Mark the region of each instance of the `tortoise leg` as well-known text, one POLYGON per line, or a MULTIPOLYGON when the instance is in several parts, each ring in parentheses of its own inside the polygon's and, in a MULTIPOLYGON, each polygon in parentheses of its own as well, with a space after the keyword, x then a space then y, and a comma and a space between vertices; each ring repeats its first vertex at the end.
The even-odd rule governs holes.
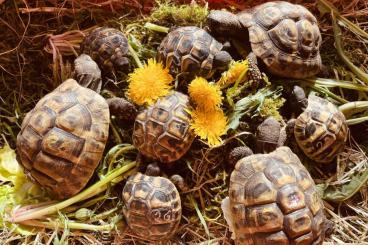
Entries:
POLYGON ((294 139, 294 133, 295 121, 297 120, 293 119, 290 119, 287 123, 285 130, 286 131, 287 139, 294 139))
POLYGON ((213 35, 217 37, 222 36, 231 36, 236 37, 243 34, 243 28, 236 15, 232 13, 227 11, 217 10, 212 10, 207 17, 207 30, 213 35))
POLYGON ((173 183, 180 191, 185 192, 189 190, 190 189, 185 182, 185 181, 182 176, 175 174, 177 175, 172 175, 170 178, 170 179, 173 183))
POLYGON ((255 54, 252 52, 250 52, 247 57, 247 59, 249 63, 249 69, 247 74, 248 76, 248 80, 252 80, 253 82, 252 87, 258 87, 258 85, 262 83, 263 79, 262 73, 261 72, 258 66, 257 58, 255 54))
POLYGON ((138 112, 135 106, 131 103, 123 98, 117 97, 113 97, 115 98, 110 98, 106 100, 108 104, 110 112, 110 114, 121 120, 125 122, 134 123, 135 118, 138 112))

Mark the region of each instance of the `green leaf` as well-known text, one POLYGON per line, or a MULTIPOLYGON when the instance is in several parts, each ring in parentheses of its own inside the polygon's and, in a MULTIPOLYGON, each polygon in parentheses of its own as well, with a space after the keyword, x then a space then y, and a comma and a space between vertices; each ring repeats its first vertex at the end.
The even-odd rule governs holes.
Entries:
POLYGON ((0 188, 0 228, 3 229, 7 229, 11 230, 15 233, 26 236, 29 235, 35 235, 36 233, 36 229, 23 225, 12 224, 12 223, 6 221, 6 219, 11 211, 15 204, 16 203, 12 194, 13 194, 13 189, 11 186, 7 185, 1 185, 0 188))
POLYGON ((11 213, 13 208, 20 205, 24 205, 33 204, 44 200, 48 200, 46 193, 38 186, 29 181, 26 177, 21 166, 17 163, 15 151, 6 144, 0 151, 0 181, 7 182, 0 186, 0 228, 12 230, 12 232, 24 235, 30 235, 35 234, 35 229, 28 226, 14 224, 7 222, 7 218, 11 213))
POLYGON ((16 155, 14 151, 7 145, 6 145, 1 149, 0 150, 0 180, 5 182, 8 181, 14 182, 15 178, 20 175, 24 173, 16 160, 16 155))
POLYGON ((246 114, 250 114, 258 110, 258 108, 262 105, 264 101, 267 97, 274 98, 278 98, 281 94, 282 88, 283 90, 282 86, 278 86, 275 90, 270 87, 266 87, 259 90, 258 90, 256 94, 252 95, 250 95, 241 99, 235 103, 233 110, 229 117, 229 120, 228 129, 233 129, 235 130, 239 125, 241 117, 246 114))
POLYGON ((321 184, 317 185, 317 188, 321 195, 324 200, 335 202, 342 202, 347 200, 350 198, 359 191, 368 180, 368 170, 367 170, 362 173, 354 175, 349 183, 341 185, 342 186, 334 186, 326 184, 321 184))

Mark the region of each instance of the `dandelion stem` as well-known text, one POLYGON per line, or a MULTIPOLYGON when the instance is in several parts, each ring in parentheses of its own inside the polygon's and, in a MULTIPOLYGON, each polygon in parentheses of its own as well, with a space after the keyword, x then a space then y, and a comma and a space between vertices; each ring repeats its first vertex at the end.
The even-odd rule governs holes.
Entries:
POLYGON ((32 220, 28 220, 20 222, 21 224, 30 226, 47 228, 54 229, 57 227, 60 228, 65 228, 82 230, 99 231, 108 231, 112 230, 115 226, 116 222, 121 220, 122 218, 123 217, 119 217, 115 222, 115 223, 104 225, 95 225, 76 222, 70 221, 68 221, 65 223, 58 220, 44 221, 32 220))
POLYGON ((128 46, 128 47, 130 54, 133 58, 136 63, 136 65, 140 68, 144 67, 143 66, 143 65, 138 56, 136 52, 129 43, 128 46))
POLYGON ((16 223, 32 219, 37 219, 42 217, 46 215, 52 214, 73 204, 92 196, 97 194, 104 190, 104 186, 122 174, 135 167, 137 162, 129 162, 121 167, 115 170, 109 174, 103 179, 86 189, 80 193, 66 200, 60 202, 56 204, 35 211, 31 209, 22 213, 20 215, 15 212, 11 218, 11 222, 16 223))
POLYGON ((333 79, 317 78, 313 79, 307 79, 299 80, 306 83, 312 84, 329 87, 340 87, 342 88, 355 90, 364 92, 368 92, 368 86, 363 85, 355 84, 351 82, 345 81, 337 81, 333 79))
POLYGON ((349 125, 353 125, 362 123, 366 121, 368 121, 368 116, 364 116, 366 117, 362 117, 350 119, 346 120, 347 124, 349 125))
POLYGON ((143 26, 146 28, 150 30, 158 32, 167 33, 169 32, 169 28, 167 27, 162 26, 158 25, 148 22, 143 26))
POLYGON ((339 109, 347 118, 351 117, 353 114, 361 112, 365 110, 368 110, 368 101, 354 101, 356 102, 352 102, 346 103, 340 106, 339 109))
POLYGON ((342 98, 339 96, 330 91, 326 88, 321 86, 312 84, 308 84, 308 86, 309 86, 313 89, 321 93, 327 94, 328 96, 341 103, 342 104, 350 102, 348 101, 343 98, 342 98))

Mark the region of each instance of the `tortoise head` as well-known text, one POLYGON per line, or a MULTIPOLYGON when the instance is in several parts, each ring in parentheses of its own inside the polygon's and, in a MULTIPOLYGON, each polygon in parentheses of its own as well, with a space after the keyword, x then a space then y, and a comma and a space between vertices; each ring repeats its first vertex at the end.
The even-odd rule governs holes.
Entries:
POLYGON ((304 89, 301 87, 296 85, 294 86, 293 87, 291 93, 291 99, 290 99, 295 111, 299 114, 307 108, 308 104, 308 100, 305 93, 304 89))
POLYGON ((74 62, 74 72, 73 76, 78 83, 82 86, 90 89, 98 93, 100 93, 102 85, 101 71, 98 65, 89 55, 85 54, 82 54, 76 58, 74 62))
POLYGON ((208 16, 207 17, 207 26, 208 26, 211 33, 212 34, 216 36, 232 35, 233 36, 242 29, 242 27, 236 15, 230 12, 221 10, 212 10, 208 16))
POLYGON ((232 60, 232 58, 230 54, 228 52, 224 51, 219 51, 214 57, 213 63, 213 67, 217 70, 222 71, 227 70, 229 65, 232 60))

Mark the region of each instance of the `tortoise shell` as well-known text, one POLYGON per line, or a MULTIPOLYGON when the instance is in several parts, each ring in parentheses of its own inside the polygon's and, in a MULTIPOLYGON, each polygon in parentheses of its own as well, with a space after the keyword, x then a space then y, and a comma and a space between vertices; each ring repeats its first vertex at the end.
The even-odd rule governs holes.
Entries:
POLYGON ((313 180, 308 172, 294 153, 287 147, 279 147, 274 152, 267 154, 258 154, 245 157, 238 161, 231 175, 229 190, 230 208, 237 244, 255 245, 268 244, 322 244, 324 237, 324 229, 325 217, 323 211, 323 205, 322 201, 318 195, 313 180))
POLYGON ((120 31, 116 29, 112 28, 102 27, 98 27, 86 36, 84 40, 81 45, 81 52, 86 54, 90 56, 99 66, 103 71, 108 73, 112 72, 115 73, 119 71, 126 72, 129 70, 129 59, 127 58, 128 48, 128 41, 124 34, 120 31))
POLYGON ((305 111, 295 120, 294 133, 296 141, 299 146, 308 157, 313 160, 320 163, 330 163, 344 148, 348 133, 348 128, 345 117, 334 104, 326 100, 311 94, 308 98, 308 105, 305 111))
POLYGON ((180 196, 174 184, 169 179, 161 177, 153 177, 137 173, 129 178, 122 192, 123 205, 123 213, 128 225, 132 231, 140 237, 155 241, 160 240, 166 240, 175 234, 181 219, 181 212, 182 212, 180 196))
POLYGON ((133 138, 133 144, 143 155, 160 161, 164 163, 169 163, 177 160, 183 156, 190 147, 195 137, 194 133, 190 127, 190 122, 191 118, 188 112, 189 108, 190 108, 188 96, 178 92, 174 91, 167 96, 159 99, 156 103, 138 114, 134 125, 133 138))
POLYGON ((163 63, 169 70, 172 75, 184 74, 191 78, 198 76, 206 78, 210 78, 219 67, 215 66, 216 61, 215 56, 223 49, 223 45, 215 39, 203 29, 193 26, 188 26, 186 27, 180 27, 170 32, 162 41, 158 49, 157 60, 163 63))
POLYGON ((109 110, 105 99, 95 92, 81 86, 74 79, 68 79, 59 86, 53 91, 41 99, 36 105, 34 109, 28 112, 22 124, 21 130, 17 137, 17 154, 27 176, 47 189, 58 199, 63 199, 71 196, 79 192, 87 183, 93 174, 102 156, 108 136, 109 124, 109 110))
POLYGON ((322 64, 321 58, 319 52, 322 40, 317 21, 313 14, 303 6, 282 1, 263 3, 257 6, 252 9, 241 12, 238 16, 241 23, 248 28, 250 41, 252 50, 266 65, 269 71, 276 75, 294 78, 301 78, 313 76, 320 71, 322 64))

